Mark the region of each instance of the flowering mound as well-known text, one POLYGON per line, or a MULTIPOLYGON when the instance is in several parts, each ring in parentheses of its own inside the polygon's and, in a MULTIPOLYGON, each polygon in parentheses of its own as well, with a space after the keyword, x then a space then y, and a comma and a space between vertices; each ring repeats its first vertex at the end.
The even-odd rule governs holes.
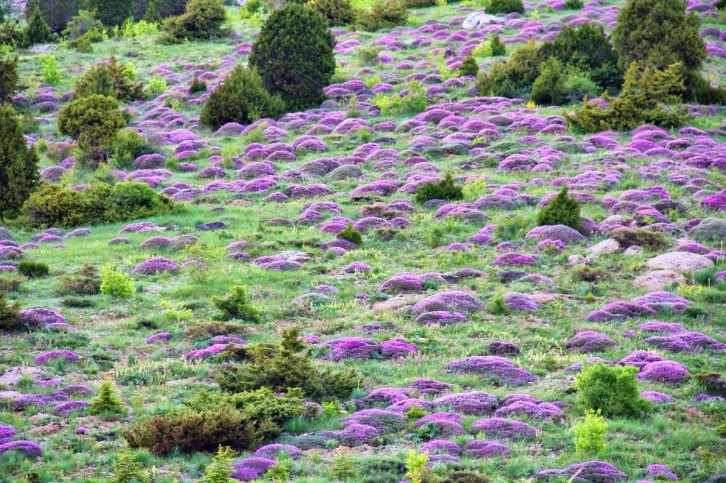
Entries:
POLYGON ((655 382, 676 385, 686 381, 690 376, 688 369, 683 365, 675 361, 661 360, 663 361, 652 362, 645 365, 637 376, 637 380, 655 382))
POLYGON ((228 344, 214 344, 204 349, 194 350, 187 352, 184 356, 186 360, 204 359, 218 354, 222 352, 228 348, 228 344))
POLYGON ((379 431, 373 426, 362 424, 350 424, 337 433, 337 439, 342 445, 352 447, 360 446, 364 444, 368 444, 372 442, 380 436, 379 431))
POLYGON ((619 483, 628 481, 628 475, 609 463, 600 461, 588 461, 571 465, 559 470, 555 469, 542 470, 534 475, 535 481, 550 482, 560 481, 563 479, 572 483, 619 483))
POLYGON ((424 312, 415 319, 415 322, 424 325, 436 325, 436 324, 444 326, 468 322, 468 318, 464 315, 458 312, 438 311, 433 311, 431 312, 424 312))
POLYGON ((303 455, 302 451, 295 446, 287 444, 271 444, 260 447, 253 453, 253 457, 259 457, 263 458, 274 459, 281 454, 284 454, 293 459, 297 459, 303 455))
POLYGON ((421 448, 421 452, 425 452, 431 455, 436 454, 446 454, 454 456, 458 455, 461 451, 460 446, 456 443, 452 441, 444 440, 432 440, 427 443, 421 448))
POLYGON ((454 393, 440 396, 433 401, 435 410, 440 410, 449 408, 454 411, 465 414, 478 415, 483 415, 490 414, 498 407, 499 402, 496 396, 480 391, 470 391, 472 392, 454 393))
POLYGON ((646 295, 633 299, 633 303, 645 306, 653 310, 660 312, 666 310, 669 312, 680 313, 693 302, 669 292, 661 291, 656 292, 652 292, 646 295))
POLYGON ((663 350, 667 350, 673 352, 695 353, 703 350, 726 351, 726 344, 720 342, 699 332, 682 332, 668 336, 662 336, 650 337, 644 340, 644 343, 655 346, 663 350))
POLYGON ((9 441, 17 432, 15 428, 11 426, 0 424, 0 444, 3 444, 9 441))
POLYGON ((444 311, 460 312, 466 314, 481 311, 483 308, 482 304, 471 295, 465 292, 455 291, 451 292, 441 292, 422 299, 411 308, 411 312, 414 316, 425 312, 444 311))
POLYGON ((503 456, 504 457, 511 455, 511 449, 507 446, 498 442, 482 440, 473 440, 466 443, 462 448, 462 453, 471 457, 480 458, 482 459, 503 456))
POLYGON ((640 396, 654 403, 658 404, 667 403, 671 403, 676 400, 672 397, 663 393, 652 391, 644 391, 640 393, 640 396))
POLYGON ((72 351, 68 350, 56 350, 42 353, 34 358, 34 362, 37 364, 43 364, 48 362, 52 360, 61 359, 67 362, 73 362, 78 361, 81 359, 79 355, 72 351))
POLYGON ((466 432, 465 428, 458 422, 444 417, 440 418, 426 417, 428 418, 423 418, 416 422, 416 427, 420 428, 425 426, 428 427, 436 427, 439 437, 448 438, 465 434, 466 432))
POLYGON ((411 274, 402 274, 400 275, 396 275, 385 282, 379 287, 379 291, 391 293, 419 293, 423 291, 423 280, 421 277, 411 274))
POLYGON ((371 426, 382 433, 387 433, 396 432, 402 429, 406 422, 405 417, 400 414, 390 411, 379 409, 365 409, 355 413, 340 421, 343 425, 348 426, 354 424, 371 426))
POLYGON ((365 360, 369 359, 375 354, 380 353, 380 347, 373 342, 367 339, 352 337, 344 337, 346 338, 334 339, 321 344, 321 347, 332 347, 331 351, 325 358, 336 361, 347 359, 356 359, 365 360))
POLYGON ((539 434, 539 430, 533 426, 516 420, 508 419, 496 417, 476 421, 471 426, 472 431, 479 432, 483 432, 486 436, 491 438, 508 440, 513 439, 521 439, 534 438, 539 434))
POLYGON ((46 308, 32 308, 21 311, 21 318, 24 325, 30 328, 39 328, 46 327, 52 324, 64 323, 65 321, 61 315, 46 308))
POLYGON ((42 448, 37 442, 19 440, 0 445, 0 455, 10 451, 17 451, 23 453, 27 455, 38 456, 38 457, 42 456, 42 448))
POLYGON ((584 331, 577 334, 566 343, 566 348, 569 350, 576 350, 582 353, 586 353, 602 351, 617 345, 618 344, 605 334, 593 331, 584 331))
POLYGON ((505 358, 497 356, 472 356, 459 360, 453 361, 447 364, 447 369, 451 372, 457 374, 475 374, 490 378, 499 380, 503 384, 514 386, 523 385, 536 380, 536 377, 527 371, 520 368, 512 362, 505 358))
POLYGON ((539 307, 535 301, 529 296, 523 293, 509 292, 504 294, 503 298, 510 310, 515 311, 535 311, 539 309, 539 307))
POLYGON ((602 309, 591 312, 585 319, 592 322, 616 320, 623 320, 643 316, 651 316, 656 315, 656 311, 644 305, 623 301, 618 301, 605 305, 602 309))
POLYGON ((250 457, 233 464, 234 470, 230 475, 231 477, 241 481, 254 481, 266 473, 276 462, 272 459, 257 457, 250 457))
POLYGON ((668 480, 672 480, 674 481, 679 479, 677 475, 666 465, 660 464, 652 464, 645 468, 645 473, 647 477, 658 479, 668 480))
POLYGON ((132 273, 139 275, 153 275, 166 272, 171 273, 178 272, 179 268, 174 262, 166 258, 160 257, 156 257, 140 263, 135 266, 132 273))
POLYGON ((533 420, 557 420, 564 417, 564 412, 558 407, 552 403, 544 402, 536 400, 521 400, 507 401, 503 402, 501 407, 495 411, 494 415, 497 417, 522 416, 526 416, 533 420))

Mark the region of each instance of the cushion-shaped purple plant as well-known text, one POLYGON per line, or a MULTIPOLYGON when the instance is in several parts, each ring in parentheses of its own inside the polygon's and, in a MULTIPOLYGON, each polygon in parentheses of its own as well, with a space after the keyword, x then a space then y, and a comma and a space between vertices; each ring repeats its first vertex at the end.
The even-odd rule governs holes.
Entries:
POLYGON ((556 469, 542 470, 534 475, 535 481, 549 482, 560 481, 563 479, 571 483, 623 483, 628 481, 628 475, 621 471, 610 463, 599 461, 587 461, 582 463, 573 464, 562 469, 556 469))
POLYGON ((73 362, 78 361, 81 359, 79 355, 72 351, 68 350, 56 350, 42 353, 34 358, 34 362, 37 364, 44 364, 52 360, 63 360, 67 362, 73 362))
POLYGON ((21 440, 10 442, 0 445, 0 455, 10 451, 17 451, 23 453, 27 455, 38 456, 42 456, 42 447, 36 442, 21 440))
POLYGON ((443 408, 450 408, 454 411, 466 414, 479 415, 484 415, 491 414, 498 406, 499 402, 496 396, 480 391, 472 391, 468 392, 447 394, 440 396, 434 400, 434 407, 439 410, 443 408))
POLYGON ((584 331, 577 334, 566 343, 566 348, 569 350, 576 350, 582 353, 588 353, 602 351, 617 345, 618 344, 605 334, 594 331, 584 331))
POLYGON ((59 415, 64 417, 69 415, 72 411, 78 411, 87 408, 91 403, 84 401, 67 401, 59 404, 54 408, 54 412, 59 415))
POLYGON ((445 418, 420 418, 415 424, 416 428, 435 427, 440 437, 445 438, 466 434, 466 429, 458 422, 445 418))
POLYGON ((380 388, 372 391, 362 399, 363 403, 367 406, 383 405, 388 406, 394 403, 409 399, 409 396, 400 388, 380 388))
POLYGON ((393 293, 419 293, 423 291, 423 279, 417 275, 409 274, 400 274, 392 277, 379 286, 379 291, 393 293))
POLYGON ((534 420, 552 420, 561 419, 564 415, 563 411, 558 407, 552 403, 542 402, 537 403, 524 400, 518 400, 500 408, 493 414, 498 417, 506 417, 514 415, 522 416, 526 416, 534 420))
POLYGON ((455 456, 459 454, 461 450, 460 446, 456 443, 452 441, 444 440, 432 440, 427 443, 421 448, 421 452, 425 452, 429 454, 446 454, 455 456))
POLYGON ((497 356, 471 356, 462 359, 453 361, 447 364, 447 369, 451 372, 457 374, 475 374, 490 378, 499 380, 502 384, 516 386, 523 385, 536 380, 535 376, 527 371, 518 367, 511 361, 505 358, 497 356))
POLYGON ((660 392, 650 391, 644 391, 640 393, 640 396, 654 403, 658 404, 667 403, 671 403, 675 401, 674 398, 666 394, 660 392))
POLYGON ((160 342, 165 343, 172 339, 172 334, 169 332, 161 332, 151 336, 146 339, 146 343, 148 344, 152 344, 156 342, 160 342))
POLYGON ((579 242, 587 239, 577 231, 565 225, 546 225, 535 228, 526 234, 525 238, 542 241, 547 239, 559 241, 564 243, 579 242))
POLYGON ((468 318, 464 315, 458 312, 440 311, 424 312, 416 318, 415 322, 425 325, 433 325, 435 324, 444 326, 457 324, 467 322, 468 318))
POLYGON ((637 376, 637 380, 642 381, 658 382, 668 384, 677 385, 687 380, 690 376, 688 369, 683 365, 674 361, 664 360, 662 361, 652 362, 644 366, 637 376))
POLYGON ((511 449, 505 445, 494 441, 480 440, 473 440, 466 443, 462 448, 462 453, 469 456, 479 458, 506 457, 511 455, 511 449))
POLYGON ((396 432, 402 429, 406 423, 406 418, 400 414, 390 411, 379 409, 365 409, 356 412, 345 418, 340 421, 343 425, 347 426, 353 424, 359 424, 371 426, 382 433, 387 433, 396 432))
POLYGON ((65 321, 61 315, 46 308, 33 308, 20 311, 22 323, 27 327, 33 329, 45 327, 51 324, 58 323, 64 323, 65 321))
POLYGON ((321 347, 332 347, 332 351, 325 358, 337 361, 348 359, 355 359, 366 360, 370 358, 375 354, 380 353, 380 346, 370 340, 356 337, 342 337, 344 338, 333 339, 321 344, 321 347))
POLYGON ((422 395, 437 395, 449 391, 453 388, 452 384, 431 379, 419 378, 408 386, 414 391, 422 395))
POLYGON ((440 311, 449 311, 465 313, 471 313, 480 311, 484 308, 481 303, 469 293, 458 291, 442 292, 432 295, 421 300, 412 307, 411 313, 415 315, 425 312, 440 311))
POLYGON ((485 419, 479 420, 471 424, 472 431, 483 432, 486 436, 491 438, 508 440, 513 439, 523 439, 534 438, 539 434, 539 430, 533 426, 520 421, 497 417, 485 419))
POLYGON ((399 338, 396 338, 381 342, 380 349, 382 354, 385 359, 396 359, 418 354, 418 348, 413 344, 399 338))
POLYGON ((508 292, 503 295, 504 300, 511 311, 535 311, 539 309, 539 307, 535 301, 531 297, 526 294, 515 292, 508 292))
POLYGON ((260 447, 253 453, 253 457, 259 457, 271 459, 276 459, 280 454, 284 454, 293 459, 298 459, 303 455, 302 451, 294 445, 286 444, 271 444, 260 447))
POLYGON ((230 475, 231 477, 241 481, 252 481, 256 480, 267 472, 270 468, 276 464, 274 460, 266 458, 256 457, 249 457, 233 464, 234 470, 230 475))
POLYGON ((632 353, 619 361, 618 362, 619 365, 632 365, 637 367, 641 369, 651 362, 664 361, 664 358, 656 354, 647 351, 641 350, 637 350, 632 353))
POLYGON ((7 425, 0 424, 0 444, 3 444, 9 441, 18 432, 14 427, 7 425))
POLYGON ((132 273, 139 275, 153 275, 166 272, 171 273, 176 273, 179 269, 176 263, 164 257, 155 257, 140 263, 135 266, 132 273))
POLYGON ((666 465, 660 464, 652 464, 645 468, 645 473, 647 477, 658 479, 662 479, 675 481, 679 479, 677 475, 666 465))
POLYGON ((672 323, 655 321, 651 321, 640 325, 638 329, 642 332, 651 332, 672 334, 679 333, 688 331, 682 325, 678 323, 672 323))
POLYGON ((651 337, 644 340, 646 344, 652 345, 664 350, 668 350, 674 352, 684 352, 688 353, 699 352, 703 350, 707 350, 722 351, 726 350, 726 344, 720 342, 710 337, 698 332, 683 332, 675 334, 661 337, 651 337))
POLYGON ((341 444, 350 447, 355 447, 370 443, 379 437, 380 435, 379 431, 373 426, 362 424, 350 424, 337 433, 337 437, 341 444))

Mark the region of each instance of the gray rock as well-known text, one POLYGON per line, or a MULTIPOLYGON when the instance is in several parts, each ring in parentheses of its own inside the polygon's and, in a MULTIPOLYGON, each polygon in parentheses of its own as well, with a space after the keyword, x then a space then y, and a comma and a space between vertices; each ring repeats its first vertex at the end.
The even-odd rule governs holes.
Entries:
POLYGON ((645 288, 652 292, 653 291, 663 291, 667 286, 686 282, 686 278, 682 275, 671 270, 656 270, 636 277, 633 281, 634 286, 645 288))
POLYGON ((497 22, 497 17, 493 15, 487 14, 483 12, 473 12, 466 17, 462 23, 462 27, 469 30, 476 29, 480 29, 486 26, 497 22))
POLYGON ((651 268, 663 270, 670 270, 691 273, 703 269, 714 268, 714 263, 710 259, 698 254, 687 252, 672 252, 660 255, 647 261, 646 265, 651 268))

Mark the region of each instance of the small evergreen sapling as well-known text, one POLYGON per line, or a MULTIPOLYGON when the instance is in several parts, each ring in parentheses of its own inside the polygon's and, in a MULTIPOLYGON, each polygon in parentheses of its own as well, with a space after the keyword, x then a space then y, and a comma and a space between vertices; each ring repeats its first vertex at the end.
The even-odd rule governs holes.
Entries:
POLYGON ((337 234, 337 237, 340 239, 346 240, 355 244, 358 245, 362 244, 363 240, 361 233, 357 230, 349 223, 346 228, 337 234))
POLYGON ((253 323, 258 323, 261 321, 260 316, 260 312, 251 304, 246 286, 238 285, 232 288, 226 297, 213 299, 215 305, 222 313, 223 320, 238 319, 253 323))
POLYGON ((468 55, 463 62, 459 70, 459 71, 462 76, 467 75, 476 76, 477 72, 478 74, 479 67, 475 59, 472 55, 468 55))
POLYGON ((37 5, 30 13, 27 26, 23 34, 23 46, 28 48, 38 44, 50 43, 53 39, 53 34, 48 24, 39 7, 37 5))
POLYGON ((114 464, 114 476, 111 480, 111 483, 148 483, 150 480, 150 476, 148 471, 144 470, 143 466, 139 462, 135 460, 133 453, 127 448, 119 452, 117 459, 114 464))
POLYGON ((229 476, 232 470, 231 464, 237 453, 229 447, 223 447, 220 445, 216 454, 212 461, 206 469, 204 475, 199 481, 199 483, 234 483, 237 481, 229 476))
POLYGON ((89 412, 96 415, 101 414, 121 414, 124 410, 123 404, 116 394, 111 381, 105 380, 99 386, 99 395, 92 399, 89 412))
POLYGON ((563 186, 562 190, 546 206, 542 208, 538 214, 538 226, 551 225, 565 225, 576 230, 580 229, 581 225, 580 204, 576 199, 568 195, 567 186, 563 186))
POLYGON ((21 326, 20 304, 17 302, 9 302, 5 293, 0 292, 0 330, 7 331, 18 330, 21 326))
POLYGON ((461 187, 455 185, 452 174, 448 172, 443 179, 435 183, 427 182, 418 187, 416 191, 415 200, 420 203, 424 203, 430 200, 435 199, 451 201, 462 200, 463 198, 463 192, 461 187))
POLYGON ((585 418, 579 421, 573 426, 573 430, 576 436, 576 449, 578 453, 587 456, 592 456, 605 453, 608 426, 601 414, 601 410, 594 410, 590 409, 585 412, 585 418))
POLYGON ((506 55, 506 47, 501 40, 498 34, 495 33, 490 42, 491 52, 491 56, 502 56, 506 55))

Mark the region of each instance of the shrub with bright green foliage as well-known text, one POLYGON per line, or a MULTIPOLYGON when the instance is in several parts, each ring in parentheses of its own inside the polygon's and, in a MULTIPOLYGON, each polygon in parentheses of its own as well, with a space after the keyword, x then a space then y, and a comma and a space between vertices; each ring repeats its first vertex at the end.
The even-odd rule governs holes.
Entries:
POLYGON ((103 95, 93 94, 75 100, 63 107, 58 117, 58 128, 61 134, 67 135, 77 140, 78 145, 82 150, 90 155, 92 159, 99 159, 105 146, 109 145, 115 138, 118 131, 126 125, 126 121, 120 111, 116 99, 103 95))
POLYGON ((14 109, 7 105, 0 105, 0 218, 15 215, 39 184, 39 175, 38 168, 39 160, 34 147, 28 148, 18 116, 14 109))
POLYGON ((516 49, 507 61, 494 63, 490 71, 481 70, 478 75, 476 84, 481 95, 490 95, 514 98, 525 95, 531 90, 531 86, 539 75, 539 65, 544 60, 544 56, 534 41, 531 40, 524 45, 516 49))
POLYGON ((101 95, 113 98, 123 102, 143 99, 146 97, 143 91, 143 87, 141 83, 132 83, 126 66, 118 63, 117 57, 112 56, 107 61, 88 70, 75 84, 75 98, 79 98, 97 95, 101 95))
POLYGON ((488 306, 488 310, 491 314, 499 316, 503 316, 510 315, 511 311, 502 294, 498 294, 492 298, 488 306))
POLYGON ((624 71, 619 65, 619 57, 603 27, 594 23, 586 23, 577 27, 565 26, 553 41, 544 43, 541 47, 543 57, 556 57, 564 67, 569 71, 585 74, 600 87, 600 91, 609 90, 615 91, 622 86, 624 71))
POLYGON ((555 57, 551 57, 540 64, 540 73, 532 86, 531 100, 538 105, 552 105, 561 104, 566 101, 566 94, 564 85, 563 64, 555 57))
POLYGON ((98 395, 92 399, 89 408, 89 412, 94 415, 105 414, 118 414, 124 412, 124 407, 120 398, 116 395, 113 384, 110 380, 106 380, 100 383, 98 395))
POLYGON ((584 6, 584 1, 582 0, 565 0, 564 7, 565 10, 581 10, 584 6))
POLYGON ((443 179, 437 182, 430 182, 424 183, 417 188, 415 196, 415 200, 420 203, 435 199, 440 200, 455 201, 463 199, 463 192, 461 187, 454 184, 454 180, 451 173, 447 173, 443 179))
POLYGON ((236 483, 237 480, 234 479, 229 476, 232 470, 231 464, 237 453, 229 447, 223 447, 220 445, 216 454, 205 470, 205 474, 199 481, 199 483, 236 483))
POLYGON ((690 117, 686 108, 665 109, 665 105, 680 104, 680 94, 684 91, 683 78, 683 69, 680 64, 676 64, 663 71, 656 71, 646 68, 641 71, 634 62, 627 71, 622 91, 616 99, 610 99, 607 95, 603 96, 608 105, 604 108, 594 102, 583 102, 581 109, 576 109, 572 115, 566 114, 569 125, 582 132, 597 132, 609 130, 629 131, 643 124, 652 124, 666 128, 682 126, 690 117))
POLYGON ((134 0, 115 0, 111 1, 103 0, 84 0, 84 8, 90 11, 95 11, 97 18, 107 26, 120 26, 129 18, 133 16, 133 6, 134 0))
POLYGON ((350 223, 345 226, 347 227, 337 234, 337 238, 349 241, 358 245, 362 244, 363 240, 362 234, 357 230, 350 223))
POLYGON ((25 16, 28 20, 35 7, 39 7, 42 14, 52 31, 57 34, 61 34, 69 21, 72 18, 79 12, 82 0, 28 0, 25 9, 25 16))
POLYGON ((47 276, 49 273, 49 268, 47 264, 43 262, 28 260, 22 260, 17 266, 17 271, 23 275, 30 278, 37 278, 47 276))
POLYGON ((369 101, 381 110, 381 114, 386 116, 407 114, 412 115, 420 113, 425 111, 428 103, 425 86, 417 80, 410 81, 404 96, 399 93, 394 93, 390 95, 386 95, 380 94, 369 101))
POLYGON ((338 481, 347 481, 355 477, 357 473, 354 460, 351 457, 348 451, 342 451, 332 460, 331 469, 330 467, 331 475, 338 481))
POLYGON ((489 0, 489 1, 486 7, 486 13, 494 15, 501 14, 517 13, 524 14, 525 10, 521 0, 489 0))
POLYGON ((350 1, 351 0, 312 0, 311 7, 327 19, 330 26, 341 26, 351 24, 355 19, 355 12, 350 1))
POLYGON ((271 95, 265 88, 261 77, 255 69, 251 70, 242 65, 238 65, 226 79, 224 83, 212 92, 203 107, 200 118, 200 123, 214 130, 229 122, 236 122, 242 124, 248 124, 262 118, 276 118, 284 113, 285 105, 279 95, 271 95))
POLYGON ((170 17, 165 20, 163 26, 164 35, 159 38, 159 43, 170 44, 180 43, 186 40, 211 40, 225 37, 229 30, 222 27, 226 19, 226 11, 222 0, 189 0, 184 14, 176 17, 170 17))
POLYGON ((25 222, 29 227, 48 226, 72 227, 124 221, 133 219, 183 211, 183 206, 164 195, 159 194, 146 184, 131 181, 118 183, 112 186, 101 182, 92 183, 90 188, 80 191, 75 191, 64 185, 42 184, 39 190, 32 193, 22 207, 25 222))
POLYGON ((18 57, 1 59, 0 60, 0 103, 8 102, 19 89, 18 83, 19 79, 18 70, 17 72, 18 57))
POLYGON ((167 84, 165 79, 157 75, 154 75, 149 82, 148 91, 153 94, 161 94, 165 92, 167 88, 167 84))
POLYGON ((299 388, 288 388, 285 393, 276 394, 274 391, 267 387, 263 387, 254 391, 243 392, 232 395, 230 399, 233 405, 250 418, 256 420, 269 420, 280 426, 284 425, 288 421, 294 418, 302 416, 306 413, 306 407, 304 403, 304 392, 299 388))
POLYGON ((43 44, 52 42, 53 38, 53 34, 43 14, 38 6, 35 6, 31 11, 27 21, 27 25, 23 33, 23 46, 28 48, 38 44, 43 44))
POLYGON ((6 46, 12 49, 22 46, 22 40, 23 32, 15 27, 17 26, 15 22, 11 22, 10 19, 6 19, 0 26, 0 46, 6 46))
POLYGON ((0 330, 5 331, 11 331, 20 329, 22 326, 22 321, 20 311, 20 305, 18 301, 12 302, 8 301, 5 293, 0 290, 0 330))
MULTIPOLYGON (((69 42, 70 48, 75 46, 70 42, 79 39, 90 32, 95 32, 98 36, 102 37, 101 31, 104 29, 103 23, 96 18, 95 12, 86 10, 80 10, 77 14, 69 20, 62 34, 69 42)), ((94 41, 93 39, 89 37, 89 41, 94 41)))
POLYGON ((296 4, 289 4, 272 13, 263 26, 259 36, 253 45, 249 60, 250 67, 256 68, 268 92, 273 95, 280 95, 288 110, 296 111, 318 106, 324 99, 323 88, 329 84, 336 68, 335 58, 333 50, 334 37, 328 30, 327 21, 318 13, 305 6, 296 4))
POLYGON ((140 156, 157 152, 154 146, 145 140, 133 129, 125 129, 119 131, 109 150, 111 157, 111 164, 118 169, 128 169, 132 167, 134 160, 140 156))
POLYGON ((582 222, 581 215, 581 209, 579 201, 573 197, 569 196, 567 186, 563 186, 560 192, 545 206, 540 209, 537 221, 539 226, 550 225, 565 225, 579 231, 582 222))
POLYGON ((261 320, 259 310, 254 307, 251 302, 245 286, 241 285, 235 285, 228 293, 226 297, 222 298, 215 297, 213 301, 215 305, 222 313, 222 319, 225 320, 237 319, 252 323, 259 323, 261 320))
POLYGON ((601 362, 590 365, 585 365, 575 381, 575 386, 577 391, 576 400, 577 404, 583 411, 590 410, 600 410, 602 415, 608 417, 640 417, 651 411, 652 403, 642 398, 636 380, 636 376, 639 372, 637 367, 631 366, 615 366, 611 367, 601 362))
POLYGON ((132 282, 128 276, 124 273, 111 267, 103 267, 101 270, 101 280, 100 291, 104 294, 120 298, 131 298, 134 294, 134 287, 132 282))
POLYGON ((572 428, 576 436, 576 449, 578 453, 587 456, 593 456, 599 454, 604 453, 606 448, 607 432, 608 426, 599 409, 596 411, 591 409, 585 411, 585 417, 577 422, 572 428))
POLYGON ((41 71, 41 80, 46 84, 53 86, 60 84, 62 78, 58 68, 58 63, 56 57, 52 55, 40 55, 41 71))
POLYGON ((585 99, 592 99, 597 97, 603 90, 585 74, 575 72, 568 74, 564 82, 564 91, 568 103, 577 103, 581 102, 585 99))
POLYGON ((133 454, 128 448, 125 448, 119 452, 113 468, 114 476, 110 481, 112 483, 148 483, 151 478, 149 472, 145 470, 140 462, 136 461, 133 454))
POLYGON ((360 30, 371 32, 381 29, 388 28, 392 28, 405 23, 408 18, 408 12, 405 0, 395 0, 387 1, 379 0, 369 9, 361 9, 357 11, 355 23, 356 27, 360 30))
POLYGON ((319 369, 312 365, 311 356, 300 339, 300 331, 297 327, 283 330, 281 345, 259 344, 249 349, 251 359, 249 363, 224 365, 217 373, 216 380, 223 391, 237 393, 256 390, 262 388, 268 388, 276 392, 282 392, 292 388, 301 388, 306 397, 318 401, 325 401, 348 398, 354 388, 358 386, 358 378, 354 370, 334 371, 328 368, 319 369))
POLYGON ((472 55, 468 55, 462 63, 462 64, 459 70, 460 75, 465 76, 465 75, 476 76, 479 70, 479 67, 475 59, 472 55))

